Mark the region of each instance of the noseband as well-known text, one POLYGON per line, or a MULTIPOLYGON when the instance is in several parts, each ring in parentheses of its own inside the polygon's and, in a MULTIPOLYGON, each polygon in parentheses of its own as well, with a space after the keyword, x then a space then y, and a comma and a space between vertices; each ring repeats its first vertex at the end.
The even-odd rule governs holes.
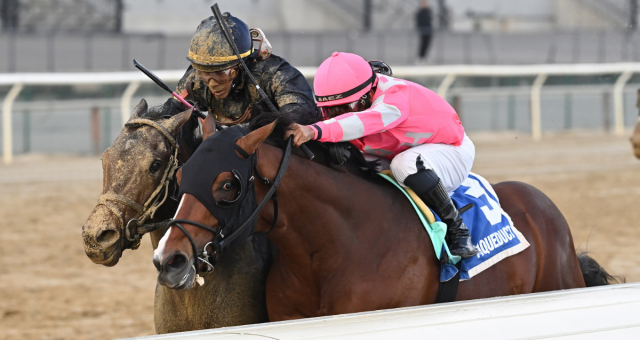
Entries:
POLYGON ((110 191, 100 196, 98 204, 106 207, 118 218, 121 228, 121 245, 124 250, 124 238, 133 243, 131 249, 135 250, 140 246, 141 238, 144 234, 164 227, 166 223, 160 223, 144 225, 144 222, 148 219, 152 219, 158 209, 167 199, 169 190, 169 186, 179 166, 179 149, 177 140, 161 125, 154 121, 140 118, 132 120, 126 123, 124 127, 134 128, 143 125, 151 126, 159 131, 164 135, 171 145, 173 155, 169 157, 169 162, 165 168, 162 179, 148 200, 142 205, 124 196, 110 191), (125 223, 123 212, 112 203, 118 203, 135 210, 137 214, 137 218, 132 218, 125 223), (136 226, 132 232, 131 225, 136 226))
MULTIPOLYGON (((274 219, 271 227, 267 233, 271 232, 277 223, 278 213, 277 196, 276 191, 287 170, 291 156, 292 140, 290 136, 277 175, 273 182, 268 179, 263 177, 258 171, 256 161, 253 171, 261 181, 269 187, 265 197, 251 214, 239 227, 235 228, 235 223, 231 228, 232 232, 228 235, 224 235, 221 228, 217 230, 198 222, 185 219, 174 219, 169 222, 167 226, 170 227, 174 225, 182 231, 188 239, 191 244, 194 257, 196 275, 198 274, 201 261, 207 265, 205 272, 209 272, 213 271, 218 256, 236 240, 241 235, 250 227, 254 226, 258 215, 271 198, 274 202, 274 219), (183 223, 192 225, 210 232, 214 235, 213 239, 204 246, 201 252, 197 252, 197 247, 193 238, 190 234, 182 225, 183 223), (211 246, 211 252, 206 251, 211 246)), ((253 176, 247 180, 246 186, 253 185, 253 176)), ((256 152, 248 157, 256 157, 256 152)), ((253 191, 254 196, 256 191, 253 191)))

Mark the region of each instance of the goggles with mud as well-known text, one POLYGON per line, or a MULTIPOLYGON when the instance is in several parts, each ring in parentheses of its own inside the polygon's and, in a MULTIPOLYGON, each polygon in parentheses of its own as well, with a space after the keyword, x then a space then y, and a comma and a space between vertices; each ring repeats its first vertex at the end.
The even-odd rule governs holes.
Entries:
POLYGON ((200 71, 196 71, 202 74, 207 75, 209 79, 213 79, 216 83, 221 84, 225 84, 231 82, 235 78, 238 73, 238 64, 231 67, 223 70, 210 72, 200 71))

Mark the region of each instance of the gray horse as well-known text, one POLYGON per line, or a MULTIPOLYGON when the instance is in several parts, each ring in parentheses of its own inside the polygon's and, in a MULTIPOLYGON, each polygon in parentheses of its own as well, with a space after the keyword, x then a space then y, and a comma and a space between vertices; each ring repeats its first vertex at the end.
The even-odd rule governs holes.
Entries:
MULTIPOLYGON (((149 109, 144 98, 135 108, 129 120, 116 140, 102 155, 103 175, 103 192, 98 203, 87 219, 82 231, 85 253, 94 263, 109 266, 116 265, 125 249, 137 249, 142 233, 149 232, 154 250, 166 231, 161 222, 174 216, 178 203, 170 197, 174 190, 173 175, 178 165, 190 157, 202 140, 201 129, 196 118, 188 111, 171 115, 163 105, 149 109)), ((156 285, 154 307, 155 328, 157 333, 165 333, 267 322, 265 295, 266 278, 271 265, 273 249, 266 237, 253 235, 253 238, 229 250, 220 259, 215 267, 215 271, 204 275, 205 285, 188 291, 178 291, 156 285)))

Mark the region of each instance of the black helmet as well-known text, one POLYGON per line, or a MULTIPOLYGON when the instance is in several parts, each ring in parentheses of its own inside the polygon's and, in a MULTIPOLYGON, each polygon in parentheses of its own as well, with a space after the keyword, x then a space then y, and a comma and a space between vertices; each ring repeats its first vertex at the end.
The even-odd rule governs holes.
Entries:
MULTIPOLYGON (((240 63, 232 48, 226 39, 222 30, 216 21, 215 17, 211 16, 201 22, 192 38, 187 58, 195 69, 206 72, 212 72, 226 69, 240 63)), ((248 56, 253 52, 252 41, 248 26, 244 22, 225 11, 223 17, 236 44, 241 57, 244 58, 248 56)))

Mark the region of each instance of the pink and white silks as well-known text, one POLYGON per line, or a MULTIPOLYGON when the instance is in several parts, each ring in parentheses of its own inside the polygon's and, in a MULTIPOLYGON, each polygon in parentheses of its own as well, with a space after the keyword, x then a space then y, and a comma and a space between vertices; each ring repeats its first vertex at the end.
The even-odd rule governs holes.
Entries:
POLYGON ((328 142, 349 141, 363 152, 392 159, 391 169, 399 183, 403 184, 405 178, 416 172, 416 156, 421 155, 426 167, 433 169, 443 181, 447 191, 452 192, 465 180, 471 169, 475 155, 475 147, 467 136, 456 112, 445 100, 431 90, 412 82, 378 74, 377 85, 373 98, 372 106, 365 111, 348 113, 314 124, 313 128, 319 141, 328 142))

